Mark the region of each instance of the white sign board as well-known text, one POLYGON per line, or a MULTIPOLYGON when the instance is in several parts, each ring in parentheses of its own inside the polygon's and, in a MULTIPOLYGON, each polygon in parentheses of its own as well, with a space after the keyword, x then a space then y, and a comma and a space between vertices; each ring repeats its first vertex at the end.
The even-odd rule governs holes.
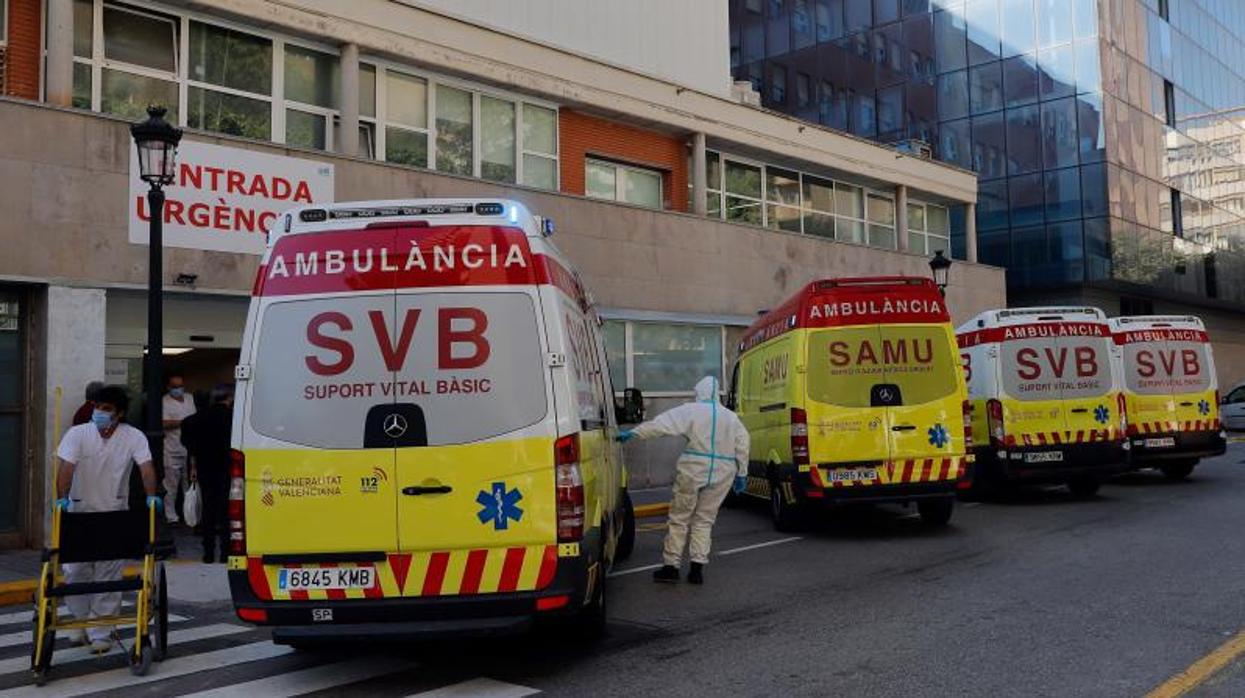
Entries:
MULTIPOLYGON (((179 145, 176 180, 166 188, 163 239, 164 246, 261 255, 266 243, 266 235, 280 213, 296 206, 332 202, 334 198, 334 168, 332 164, 235 148, 187 141, 179 145)), ((149 244, 150 213, 146 197, 149 186, 141 180, 136 148, 130 148, 130 179, 128 209, 130 243, 149 244)))

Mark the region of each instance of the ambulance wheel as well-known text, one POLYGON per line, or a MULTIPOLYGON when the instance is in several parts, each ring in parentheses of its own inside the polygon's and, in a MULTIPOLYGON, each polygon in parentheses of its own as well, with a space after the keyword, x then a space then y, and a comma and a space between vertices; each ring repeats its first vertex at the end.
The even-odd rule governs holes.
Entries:
POLYGON ((594 641, 601 638, 605 632, 607 619, 606 582, 604 574, 599 574, 592 601, 578 612, 573 620, 574 632, 578 639, 589 641, 594 641))
POLYGON ((1082 478, 1069 481, 1067 485, 1073 496, 1079 499, 1088 499, 1094 497, 1100 489, 1101 482, 1094 478, 1082 478))
POLYGON ((777 532, 792 532, 801 528, 802 520, 802 513, 797 505, 787 502, 783 494, 783 483, 776 480, 771 482, 770 493, 770 507, 772 520, 777 532))
POLYGON ((633 503, 628 492, 624 489, 622 504, 622 525, 615 549, 614 562, 627 559, 631 554, 634 548, 636 528, 636 521, 633 503))
POLYGON ((1198 461, 1179 461, 1163 465, 1159 469, 1168 480, 1175 482, 1182 481, 1189 477, 1198 461))
POLYGON ((917 507, 920 518, 925 525, 931 527, 941 527, 949 524, 954 508, 954 498, 948 497, 946 498, 923 500, 917 502, 917 507))
POLYGON ((153 652, 155 661, 163 661, 167 655, 168 641, 168 599, 167 580, 164 566, 162 562, 156 568, 156 582, 154 596, 154 607, 152 616, 155 626, 152 635, 154 642, 153 652))

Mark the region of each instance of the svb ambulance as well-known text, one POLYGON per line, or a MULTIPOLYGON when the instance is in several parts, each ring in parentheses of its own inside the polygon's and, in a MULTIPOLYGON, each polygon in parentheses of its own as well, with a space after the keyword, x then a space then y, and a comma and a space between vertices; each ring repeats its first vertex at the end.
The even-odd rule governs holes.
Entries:
POLYGON ((1077 497, 1093 496, 1105 478, 1122 470, 1128 445, 1125 439, 1126 406, 1110 328, 1104 313, 1096 308, 1054 307, 1003 309, 983 312, 956 330, 972 405, 975 457, 973 479, 975 489, 1015 482, 1065 483, 1077 497))
POLYGON ((275 626, 274 641, 298 645, 317 638, 503 632, 526 628, 535 617, 561 617, 594 631, 604 623, 606 571, 629 551, 634 528, 620 451, 614 440, 616 419, 599 321, 578 276, 548 238, 553 226, 513 201, 451 199, 346 203, 293 210, 279 218, 259 270, 243 338, 234 426, 229 518, 230 534, 229 580, 237 615, 247 622, 275 626))
POLYGON ((1192 316, 1134 316, 1111 319, 1110 325, 1119 348, 1129 417, 1128 436, 1131 441, 1131 466, 1135 468, 1156 467, 1172 480, 1186 479, 1200 458, 1224 454, 1226 447, 1226 435, 1219 420, 1219 393, 1211 345, 1202 320, 1192 316))
POLYGON ((932 525, 944 525, 952 515, 956 487, 964 471, 970 438, 964 413, 968 398, 957 358, 955 339, 942 294, 929 278, 883 277, 814 281, 776 309, 761 317, 746 333, 732 383, 731 403, 751 433, 751 450, 747 494, 769 499, 774 523, 781 531, 797 526, 810 508, 832 504, 916 502, 921 518, 932 525))

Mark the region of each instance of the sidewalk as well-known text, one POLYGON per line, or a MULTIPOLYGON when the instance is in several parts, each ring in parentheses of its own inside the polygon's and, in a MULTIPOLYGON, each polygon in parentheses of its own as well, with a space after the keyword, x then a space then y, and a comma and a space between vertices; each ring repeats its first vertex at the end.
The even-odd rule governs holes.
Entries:
MULTIPOLYGON (((200 561, 202 549, 199 538, 186 528, 180 526, 173 532, 178 556, 166 560, 170 598, 180 601, 199 602, 222 601, 230 598, 225 564, 206 565, 200 561)), ((0 551, 0 607, 32 603, 42 563, 40 551, 35 550, 0 551)))

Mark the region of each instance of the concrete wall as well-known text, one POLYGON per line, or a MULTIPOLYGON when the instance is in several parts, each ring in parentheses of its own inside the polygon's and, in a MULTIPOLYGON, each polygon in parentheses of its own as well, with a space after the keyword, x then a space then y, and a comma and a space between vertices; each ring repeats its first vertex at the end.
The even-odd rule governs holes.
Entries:
POLYGON ((729 56, 729 28, 727 3, 719 0, 683 0, 676 2, 655 0, 522 0, 398 0, 407 4, 418 5, 507 33, 528 38, 712 94, 730 95, 729 56))
MULTIPOLYGON (((928 274, 927 260, 920 256, 841 243, 692 216, 478 181, 328 154, 193 133, 186 138, 331 162, 336 166, 337 200, 450 196, 514 197, 557 223, 556 243, 576 263, 599 303, 608 307, 677 312, 749 315, 778 303, 813 278, 849 275, 928 274)), ((0 276, 18 279, 48 279, 75 284, 146 286, 146 247, 128 243, 126 208, 130 139, 127 122, 104 116, 11 101, 0 101, 0 208, 0 244, 8 250, 0 259, 0 276)), ((166 287, 180 271, 198 274, 198 291, 235 293, 251 289, 258 258, 246 255, 167 248, 165 254, 166 287)), ((959 262, 952 269, 948 303, 957 321, 1006 302, 1002 269, 959 262)))

